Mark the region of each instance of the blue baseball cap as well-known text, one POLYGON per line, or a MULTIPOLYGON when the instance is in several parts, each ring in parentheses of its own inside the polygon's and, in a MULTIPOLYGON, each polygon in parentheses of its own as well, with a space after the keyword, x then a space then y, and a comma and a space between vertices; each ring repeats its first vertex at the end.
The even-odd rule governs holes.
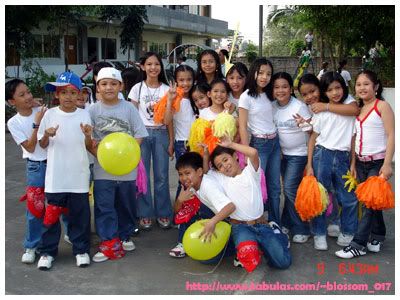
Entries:
POLYGON ((64 86, 71 85, 80 90, 82 89, 82 83, 80 78, 75 74, 71 72, 63 72, 57 77, 56 82, 49 82, 44 86, 45 90, 49 92, 53 92, 57 90, 55 88, 64 86))

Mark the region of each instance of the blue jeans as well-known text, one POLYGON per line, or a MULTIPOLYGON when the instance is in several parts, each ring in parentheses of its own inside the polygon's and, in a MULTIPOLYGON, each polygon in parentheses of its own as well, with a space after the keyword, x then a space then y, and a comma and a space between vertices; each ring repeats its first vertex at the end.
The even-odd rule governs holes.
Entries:
MULTIPOLYGON (((69 238, 72 244, 73 255, 88 253, 90 252, 90 210, 88 193, 46 193, 47 203, 54 205, 68 208, 68 230, 69 238)), ((60 222, 58 219, 56 223, 48 227, 43 225, 42 237, 41 242, 38 248, 41 256, 46 254, 55 257, 58 253, 58 248, 61 232, 61 227, 60 222)))
MULTIPOLYGON (((174 148, 176 161, 177 162, 180 156, 187 152, 186 143, 188 141, 184 141, 180 140, 180 141, 175 140, 174 144, 174 148)), ((181 190, 181 185, 178 179, 177 193, 176 191, 176 193, 175 200, 178 197, 181 190)))
MULTIPOLYGON (((314 174, 317 179, 324 187, 328 187, 332 186, 336 193, 338 203, 342 208, 340 219, 341 227, 341 233, 349 235, 354 235, 357 230, 358 221, 357 216, 358 201, 353 191, 348 192, 344 185, 346 180, 341 177, 345 175, 350 168, 350 154, 346 151, 338 151, 330 150, 318 145, 315 147, 313 157, 313 166, 314 174)), ((325 212, 322 215, 317 217, 312 220, 312 231, 314 235, 326 235, 327 226, 325 212)))
POLYGON ((169 191, 169 160, 168 149, 169 141, 167 129, 155 129, 147 128, 149 136, 144 138, 141 147, 141 153, 142 157, 148 177, 147 183, 148 191, 146 195, 141 195, 138 200, 138 217, 144 218, 161 217, 167 217, 171 218, 173 214, 172 209, 169 191), (152 198, 150 180, 150 172, 151 158, 152 160, 154 178, 154 205, 152 198))
POLYGON ((268 213, 268 217, 269 221, 274 221, 280 225, 280 196, 281 192, 280 177, 281 152, 278 135, 274 139, 269 139, 259 138, 252 136, 250 142, 250 146, 258 150, 258 154, 260 158, 261 166, 265 174, 267 187, 268 198, 267 205, 268 213))
POLYGON ((283 190, 285 198, 285 203, 282 215, 282 224, 289 229, 293 235, 299 234, 304 235, 310 235, 309 223, 301 220, 294 206, 295 201, 298 187, 303 177, 304 170, 307 162, 307 156, 297 156, 283 155, 283 158, 281 162, 281 172, 283 180, 283 190))
POLYGON ((288 239, 286 235, 282 233, 274 233, 273 229, 269 225, 263 224, 248 225, 246 224, 232 224, 232 237, 236 248, 241 242, 250 241, 256 241, 264 256, 268 261, 269 266, 281 269, 287 269, 291 264, 292 260, 291 255, 287 247, 288 243, 288 239))
MULTIPOLYGON (((30 213, 28 209, 26 209, 26 225, 24 243, 23 241, 24 248, 36 248, 39 243, 41 238, 42 230, 43 219, 37 218, 30 213)), ((38 187, 44 187, 47 162, 45 161, 35 161, 27 160, 26 169, 27 186, 38 187)))
MULTIPOLYGON (((351 244, 354 247, 361 250, 365 250, 370 237, 381 242, 385 241, 386 230, 382 210, 375 210, 367 208, 364 204, 362 207, 362 217, 359 223, 356 235, 355 235, 351 244)), ((381 168, 383 164, 384 160, 378 160, 367 162, 356 161, 357 178, 359 183, 366 181, 369 177, 374 176, 378 176, 381 168)))
POLYGON ((135 223, 136 213, 135 207, 136 199, 136 181, 94 180, 94 208, 96 232, 102 241, 107 241, 118 237, 123 241, 128 240, 136 227, 135 223))

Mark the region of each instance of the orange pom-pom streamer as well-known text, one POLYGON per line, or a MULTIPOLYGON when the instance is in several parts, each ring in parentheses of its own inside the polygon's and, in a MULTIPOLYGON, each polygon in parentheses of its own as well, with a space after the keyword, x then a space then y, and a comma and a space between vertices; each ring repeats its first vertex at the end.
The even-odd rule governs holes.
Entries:
POLYGON ((323 204, 321 200, 321 195, 319 186, 315 176, 304 176, 298 188, 295 203, 295 207, 300 217, 304 221, 308 221, 319 215, 323 213, 325 207, 327 206, 323 204))
POLYGON ((213 135, 212 128, 210 127, 206 128, 205 127, 204 134, 205 138, 204 140, 204 144, 206 144, 208 148, 210 154, 213 152, 216 147, 218 142, 219 142, 219 139, 213 135))
POLYGON ((366 207, 375 210, 382 210, 394 208, 395 202, 395 198, 391 186, 389 182, 383 178, 378 176, 371 176, 364 182, 358 185, 355 193, 359 201, 363 203, 366 207))
MULTIPOLYGON (((162 124, 166 111, 167 102, 168 98, 168 92, 155 104, 154 109, 154 122, 157 124, 162 124)), ((173 112, 178 112, 180 109, 180 103, 183 98, 184 92, 183 88, 177 87, 176 92, 177 95, 173 101, 171 106, 173 110, 173 112)))

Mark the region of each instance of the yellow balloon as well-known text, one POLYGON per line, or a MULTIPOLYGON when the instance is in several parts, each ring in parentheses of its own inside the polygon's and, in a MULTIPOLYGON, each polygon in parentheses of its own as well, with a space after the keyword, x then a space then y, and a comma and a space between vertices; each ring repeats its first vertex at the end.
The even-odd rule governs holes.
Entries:
POLYGON ((99 163, 104 170, 109 173, 113 175, 119 176, 128 174, 138 165, 140 158, 140 147, 136 140, 130 134, 119 132, 108 134, 101 142, 98 147, 97 156, 99 163))
POLYGON ((205 219, 194 222, 186 231, 183 238, 183 246, 186 252, 192 259, 199 260, 208 260, 218 255, 224 248, 229 239, 231 231, 231 228, 229 224, 225 222, 218 222, 215 227, 215 233, 217 237, 213 235, 210 242, 203 242, 203 237, 199 238, 200 233, 204 230, 204 224, 210 219, 205 219))

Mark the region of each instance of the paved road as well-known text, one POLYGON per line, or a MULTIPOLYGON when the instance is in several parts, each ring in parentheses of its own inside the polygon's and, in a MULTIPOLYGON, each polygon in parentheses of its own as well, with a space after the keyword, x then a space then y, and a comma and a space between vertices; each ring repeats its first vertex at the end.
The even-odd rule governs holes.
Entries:
MULTIPOLYGON (((264 262, 253 273, 248 274, 242 269, 232 267, 232 258, 225 258, 214 272, 213 266, 203 265, 189 258, 175 259, 168 256, 169 249, 174 246, 177 236, 177 229, 163 230, 157 227, 148 232, 142 232, 134 239, 137 249, 121 260, 96 264, 84 269, 77 268, 69 245, 61 240, 59 255, 50 271, 44 272, 37 270, 35 265, 25 265, 20 262, 24 229, 24 204, 17 202, 24 190, 25 180, 24 169, 25 163, 21 158, 21 152, 12 140, 10 134, 6 133, 5 140, 5 294, 165 294, 338 294, 394 294, 395 286, 395 239, 394 210, 385 213, 387 228, 387 240, 381 253, 367 255, 357 259, 343 261, 336 258, 333 253, 340 248, 333 239, 328 238, 329 251, 323 252, 315 251, 311 240, 304 245, 292 244, 293 264, 288 270, 276 270, 269 267, 264 262), (320 291, 286 290, 284 284, 304 284, 299 288, 304 288, 306 283, 317 286, 320 282, 320 291), (344 290, 351 288, 362 289, 366 287, 347 284, 368 284, 369 291, 354 291, 344 290), (328 281, 329 291, 322 287, 328 281), (201 291, 201 289, 214 289, 214 291, 201 291), (229 287, 221 284, 238 284, 229 287), (367 270, 367 274, 352 274, 363 272, 367 270), (276 284, 268 287, 267 283, 276 284), (221 290, 225 287, 230 290, 221 290), (246 285, 251 291, 245 289, 246 285)), ((171 197, 175 193, 177 177, 171 161, 170 181, 171 185, 171 197)), ((91 255, 95 254, 99 239, 93 233, 91 255)))

